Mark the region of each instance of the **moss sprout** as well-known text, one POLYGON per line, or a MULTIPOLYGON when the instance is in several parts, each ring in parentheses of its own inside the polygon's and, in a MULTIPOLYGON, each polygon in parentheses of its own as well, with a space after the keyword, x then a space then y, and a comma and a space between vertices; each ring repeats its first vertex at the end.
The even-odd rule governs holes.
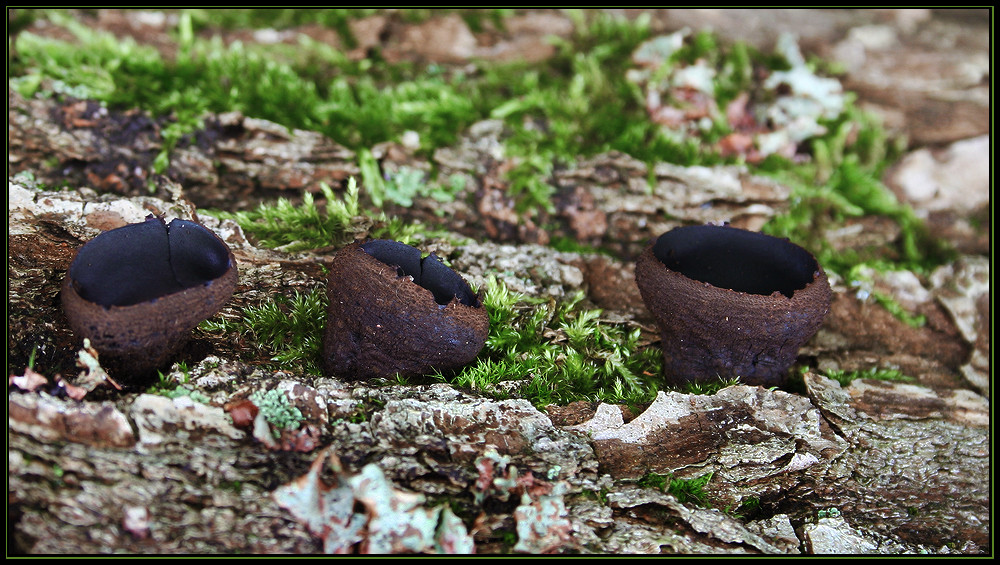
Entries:
POLYGON ((720 377, 714 380, 687 383, 682 386, 679 391, 686 394, 705 395, 712 395, 723 389, 732 386, 740 385, 740 378, 726 379, 720 377))
POLYGON ((235 332, 249 337, 255 342, 257 351, 269 356, 269 360, 286 370, 300 370, 311 375, 320 375, 319 354, 326 313, 326 295, 322 288, 318 287, 304 293, 296 292, 290 297, 279 295, 268 299, 255 306, 246 307, 240 320, 225 319, 211 320, 202 323, 200 327, 205 332, 235 332))
POLYGON ((321 210, 311 193, 305 192, 299 206, 284 197, 272 204, 262 204, 252 211, 229 212, 216 210, 206 212, 216 217, 235 220, 246 233, 257 239, 260 245, 288 252, 341 246, 354 240, 358 234, 367 230, 375 223, 372 235, 406 241, 420 228, 419 224, 406 225, 389 220, 384 214, 373 218, 364 216, 359 204, 360 189, 355 179, 351 177, 344 195, 339 198, 329 185, 321 182, 320 188, 326 204, 321 210))
POLYGON ((171 371, 165 374, 161 372, 158 373, 158 382, 148 389, 148 393, 160 395, 169 398, 175 398, 186 396, 195 402, 206 403, 210 402, 210 398, 190 385, 191 379, 190 370, 185 362, 178 362, 171 367, 171 371))
POLYGON ((709 507, 708 496, 704 489, 713 476, 713 471, 692 479, 676 479, 671 475, 662 475, 650 472, 645 475, 637 482, 640 487, 655 488, 673 495, 682 504, 690 503, 696 506, 709 507))

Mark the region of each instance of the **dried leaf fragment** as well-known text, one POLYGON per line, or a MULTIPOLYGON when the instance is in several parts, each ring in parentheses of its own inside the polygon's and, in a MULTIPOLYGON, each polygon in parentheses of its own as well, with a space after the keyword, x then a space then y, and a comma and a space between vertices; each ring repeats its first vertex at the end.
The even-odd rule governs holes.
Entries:
POLYGON ((274 500, 323 541, 325 553, 349 553, 356 550, 361 553, 470 553, 474 551, 474 544, 463 523, 445 507, 425 508, 423 495, 399 490, 385 476, 380 467, 374 464, 367 465, 357 474, 345 473, 336 455, 328 448, 320 453, 307 474, 274 490, 274 500), (328 458, 337 479, 337 485, 328 485, 320 480, 324 460, 328 458), (363 512, 355 511, 356 505, 361 505, 363 512))

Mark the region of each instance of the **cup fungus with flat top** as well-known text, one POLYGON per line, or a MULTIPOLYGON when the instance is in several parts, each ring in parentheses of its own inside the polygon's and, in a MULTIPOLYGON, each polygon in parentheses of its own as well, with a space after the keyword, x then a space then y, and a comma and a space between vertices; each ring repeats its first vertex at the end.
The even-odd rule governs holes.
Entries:
POLYGON ((462 367, 476 357, 485 343, 489 328, 489 319, 480 296, 474 293, 462 277, 444 264, 433 254, 423 258, 417 248, 396 241, 375 239, 351 244, 340 250, 331 262, 327 285, 328 315, 323 348, 324 371, 329 375, 347 379, 360 379, 425 374, 434 370, 445 371, 462 367))
POLYGON ((102 365, 112 376, 126 379, 143 376, 165 365, 184 344, 193 328, 219 311, 232 295, 237 284, 238 272, 234 256, 226 244, 211 231, 196 222, 174 219, 168 224, 160 217, 150 216, 144 221, 104 232, 82 246, 72 262, 61 290, 63 308, 71 327, 80 338, 88 338, 99 354, 102 365))
POLYGON ((784 383, 788 369, 796 360, 798 351, 819 329, 831 302, 831 290, 823 269, 809 252, 787 240, 728 226, 705 225, 676 228, 662 235, 643 252, 636 264, 636 281, 644 302, 656 320, 660 331, 668 384, 676 386, 687 382, 739 377, 744 385, 778 386, 784 383))

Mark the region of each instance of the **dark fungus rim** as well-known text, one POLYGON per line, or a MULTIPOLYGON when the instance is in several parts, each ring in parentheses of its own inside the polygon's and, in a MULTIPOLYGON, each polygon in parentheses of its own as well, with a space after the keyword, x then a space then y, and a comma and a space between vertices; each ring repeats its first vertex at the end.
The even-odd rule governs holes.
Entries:
POLYGON ((331 262, 327 282, 328 312, 323 349, 324 372, 329 375, 350 380, 359 379, 425 374, 435 370, 446 371, 464 366, 478 355, 485 343, 489 328, 489 318, 480 295, 473 292, 463 278, 432 254, 424 258, 417 248, 393 240, 369 240, 348 245, 337 253, 331 262))
POLYGON ((803 248, 787 240, 759 233, 726 226, 703 225, 676 228, 660 236, 653 246, 653 253, 667 269, 677 272, 691 279, 734 291, 767 296, 777 292, 789 298, 797 291, 803 289, 814 280, 820 268, 815 258, 803 248))
POLYGON ((462 305, 477 307, 481 306, 480 300, 461 276, 446 265, 433 253, 423 258, 421 251, 414 247, 394 240, 374 239, 361 244, 360 248, 383 263, 396 268, 399 275, 412 277, 414 283, 430 291, 439 305, 445 306, 456 297, 462 305))
POLYGON ((796 360, 798 349, 817 332, 829 307, 831 292, 827 278, 820 265, 808 251, 786 240, 727 226, 706 225, 676 228, 662 235, 645 250, 636 263, 636 281, 644 302, 659 325, 667 379, 673 385, 694 381, 740 377, 743 383, 776 386, 784 383, 787 370, 796 360))
POLYGON ((145 221, 103 232, 80 248, 70 266, 61 291, 63 307, 71 327, 79 337, 88 339, 102 356, 101 363, 108 369, 123 373, 144 373, 160 366, 186 341, 187 335, 197 324, 218 312, 231 297, 237 284, 238 272, 232 251, 216 234, 196 222, 174 219, 168 224, 160 217, 150 216, 145 221))

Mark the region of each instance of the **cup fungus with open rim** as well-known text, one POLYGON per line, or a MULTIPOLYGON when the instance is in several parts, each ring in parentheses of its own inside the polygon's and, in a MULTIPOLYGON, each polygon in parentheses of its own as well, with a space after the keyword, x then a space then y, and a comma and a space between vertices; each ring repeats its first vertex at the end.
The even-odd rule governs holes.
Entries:
POLYGON ((444 371, 460 368, 474 359, 485 343, 489 328, 489 318, 479 295, 475 294, 460 275, 445 265, 433 254, 422 258, 419 249, 396 241, 377 239, 351 244, 340 250, 331 262, 327 285, 328 317, 323 349, 323 361, 326 374, 348 379, 358 379, 426 374, 434 369, 444 371))
POLYGON ((162 218, 151 215, 144 221, 103 232, 80 248, 71 264, 61 290, 62 304, 71 327, 79 337, 88 339, 101 356, 101 363, 112 375, 126 378, 142 376, 164 365, 185 343, 191 330, 204 320, 217 313, 233 294, 237 283, 238 271, 234 257, 228 246, 214 233, 196 222, 174 219, 168 225, 162 218))
POLYGON ((705 225, 676 228, 662 235, 644 251, 637 261, 635 278, 644 302, 655 318, 661 332, 666 377, 672 386, 687 382, 739 377, 744 384, 770 386, 782 384, 801 347, 818 331, 831 302, 831 289, 823 269, 809 252, 787 240, 728 226, 705 225))

